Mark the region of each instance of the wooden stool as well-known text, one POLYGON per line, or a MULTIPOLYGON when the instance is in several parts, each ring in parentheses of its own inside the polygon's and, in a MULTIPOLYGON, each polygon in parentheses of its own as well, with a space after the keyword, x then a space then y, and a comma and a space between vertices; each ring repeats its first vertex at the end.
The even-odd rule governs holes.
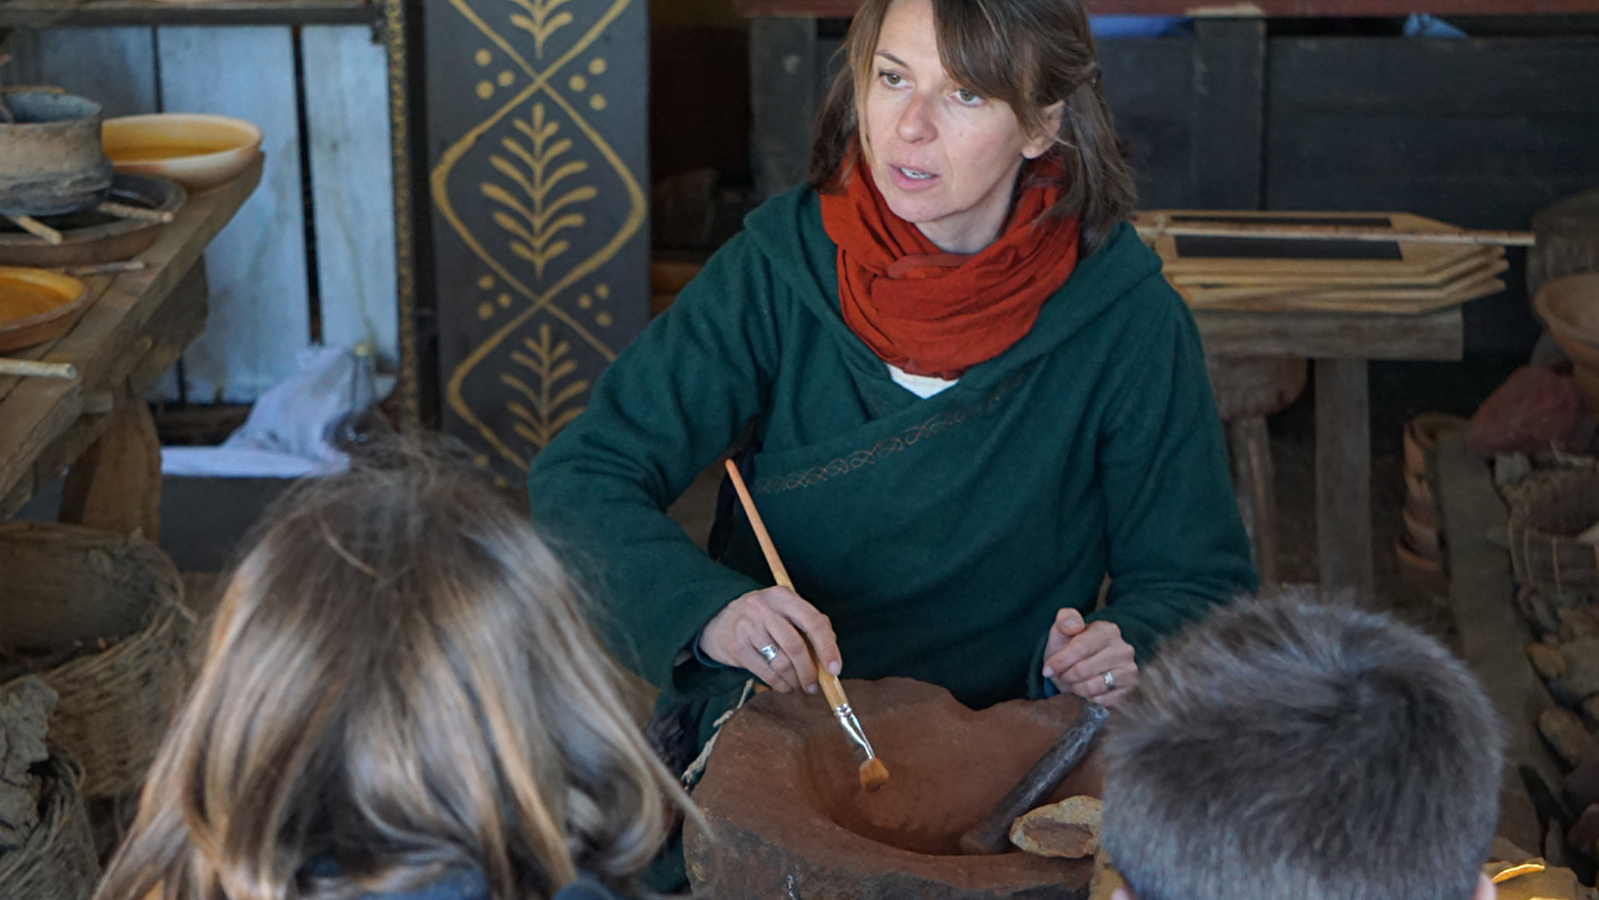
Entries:
POLYGON ((1278 584, 1274 475, 1266 417, 1287 407, 1299 397, 1307 384, 1307 362, 1303 359, 1256 357, 1206 357, 1206 363, 1220 418, 1226 427, 1236 499, 1252 547, 1262 587, 1278 584))

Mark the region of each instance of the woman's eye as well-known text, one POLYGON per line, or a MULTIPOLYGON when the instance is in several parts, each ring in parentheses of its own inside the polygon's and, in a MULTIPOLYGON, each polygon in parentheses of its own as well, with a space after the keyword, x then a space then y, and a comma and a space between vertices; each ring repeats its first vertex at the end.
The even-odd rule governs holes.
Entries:
POLYGON ((956 99, 961 103, 967 105, 976 105, 982 101, 982 97, 969 90, 964 89, 960 89, 955 92, 956 99))
POLYGON ((890 86, 899 86, 903 81, 903 77, 897 73, 884 71, 879 74, 884 84, 890 86))

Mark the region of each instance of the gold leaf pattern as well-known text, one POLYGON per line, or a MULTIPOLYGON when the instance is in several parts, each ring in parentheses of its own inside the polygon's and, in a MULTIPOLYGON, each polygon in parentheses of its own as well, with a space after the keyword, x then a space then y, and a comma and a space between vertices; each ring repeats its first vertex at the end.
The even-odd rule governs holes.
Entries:
POLYGON ((555 13, 556 9, 570 0, 508 0, 528 14, 512 13, 509 18, 512 24, 528 33, 534 38, 536 58, 543 59, 544 47, 546 40, 562 27, 572 23, 574 17, 568 12, 555 13))
POLYGON ((527 402, 507 400, 506 407, 516 421, 513 427, 514 432, 540 449, 546 446, 556 433, 583 411, 584 406, 572 403, 589 389, 589 380, 571 378, 578 364, 569 357, 572 348, 566 340, 555 341, 550 325, 541 323, 537 331, 537 339, 524 338, 522 345, 527 352, 511 351, 510 358, 514 363, 530 371, 537 384, 536 390, 514 374, 501 374, 500 381, 527 402))
POLYGON ((589 163, 580 159, 569 160, 551 169, 574 145, 567 139, 552 140, 559 130, 559 124, 547 118, 544 104, 536 103, 529 120, 514 120, 513 127, 526 139, 526 144, 514 137, 502 138, 501 145, 507 155, 491 154, 490 165, 521 192, 520 197, 498 184, 489 181, 481 185, 481 194, 505 208, 493 212, 492 221, 510 235, 508 247, 514 255, 533 264, 536 278, 541 280, 547 264, 570 248, 569 242, 555 238, 564 229, 582 227, 587 221, 581 212, 561 212, 568 207, 594 199, 599 193, 592 185, 578 186, 551 199, 550 194, 562 181, 587 171, 589 163))

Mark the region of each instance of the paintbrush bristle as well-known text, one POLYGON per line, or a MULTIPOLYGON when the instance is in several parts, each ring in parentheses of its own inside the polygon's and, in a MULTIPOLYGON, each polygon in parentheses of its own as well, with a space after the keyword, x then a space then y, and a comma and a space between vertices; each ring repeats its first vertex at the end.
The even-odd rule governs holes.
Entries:
POLYGON ((861 764, 858 774, 862 789, 868 792, 876 791, 884 785, 889 779, 889 774, 884 764, 878 758, 874 757, 861 764))

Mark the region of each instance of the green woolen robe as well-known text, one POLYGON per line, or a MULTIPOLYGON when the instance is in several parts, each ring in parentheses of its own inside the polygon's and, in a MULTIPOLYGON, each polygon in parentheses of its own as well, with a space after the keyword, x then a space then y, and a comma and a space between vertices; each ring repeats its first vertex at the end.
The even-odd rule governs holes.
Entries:
POLYGON ((750 423, 760 444, 750 490, 799 594, 832 618, 847 678, 908 676, 944 686, 969 707, 1043 694, 1042 655, 1048 629, 1062 606, 1114 623, 1144 662, 1159 640, 1257 583, 1228 475, 1225 447, 1193 319, 1159 273, 1160 262, 1125 224, 1045 303, 1030 333, 999 356, 969 369, 955 385, 925 400, 892 382, 887 367, 844 323, 837 294, 836 247, 823 230, 816 194, 803 187, 769 200, 596 383, 588 408, 536 457, 527 481, 535 517, 586 571, 604 604, 599 625, 616 657, 673 699, 708 700, 703 726, 730 703, 748 672, 700 666, 687 651, 705 623, 734 598, 774 582, 742 514, 723 563, 711 561, 663 511, 750 423), (1090 613, 1105 574, 1112 578, 1105 609, 1090 613))

